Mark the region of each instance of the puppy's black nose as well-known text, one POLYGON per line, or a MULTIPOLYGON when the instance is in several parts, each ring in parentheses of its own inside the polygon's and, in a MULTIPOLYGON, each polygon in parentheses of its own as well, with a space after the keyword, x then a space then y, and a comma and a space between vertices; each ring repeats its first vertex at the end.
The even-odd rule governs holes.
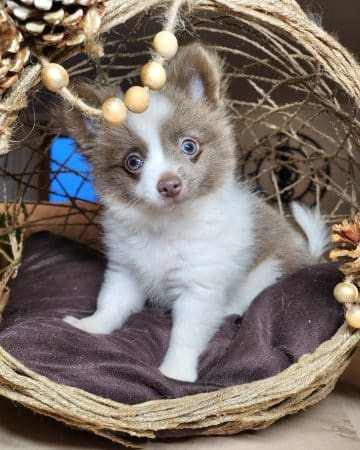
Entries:
POLYGON ((181 180, 178 176, 174 175, 170 175, 160 179, 157 185, 157 189, 161 196, 165 198, 173 198, 177 197, 181 190, 182 184, 181 180))

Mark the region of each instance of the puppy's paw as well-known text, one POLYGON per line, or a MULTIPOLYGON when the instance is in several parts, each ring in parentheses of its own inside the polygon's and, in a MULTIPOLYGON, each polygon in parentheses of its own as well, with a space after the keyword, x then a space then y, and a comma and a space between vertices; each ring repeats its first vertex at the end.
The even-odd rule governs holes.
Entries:
POLYGON ((78 319, 72 316, 65 316, 63 319, 65 322, 79 329, 89 333, 96 334, 110 334, 113 330, 109 328, 108 324, 104 323, 104 322, 97 319, 93 316, 86 317, 81 319, 78 319))
POLYGON ((165 376, 169 378, 181 381, 190 382, 195 382, 197 379, 197 372, 196 367, 192 367, 191 365, 187 364, 182 364, 179 362, 174 363, 169 361, 169 362, 165 359, 159 368, 160 372, 165 376))

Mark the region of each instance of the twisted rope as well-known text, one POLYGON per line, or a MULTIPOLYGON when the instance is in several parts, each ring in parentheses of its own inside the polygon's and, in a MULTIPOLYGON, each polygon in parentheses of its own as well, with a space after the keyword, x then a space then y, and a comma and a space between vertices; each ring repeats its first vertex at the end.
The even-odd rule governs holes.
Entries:
POLYGON ((214 435, 219 434, 233 434, 244 430, 265 428, 286 415, 295 413, 319 401, 331 392, 338 378, 350 361, 353 350, 359 342, 360 334, 351 332, 347 326, 343 325, 332 339, 323 343, 312 355, 305 355, 296 363, 276 376, 243 385, 231 387, 208 393, 188 396, 176 399, 150 401, 142 404, 128 405, 99 397, 77 388, 58 384, 28 369, 0 347, 0 394, 14 401, 19 402, 37 412, 54 418, 70 425, 91 431, 127 446, 135 447, 142 446, 131 438, 155 439, 159 434, 169 430, 184 429, 190 434, 214 435), (119 437, 120 433, 129 437, 119 437))

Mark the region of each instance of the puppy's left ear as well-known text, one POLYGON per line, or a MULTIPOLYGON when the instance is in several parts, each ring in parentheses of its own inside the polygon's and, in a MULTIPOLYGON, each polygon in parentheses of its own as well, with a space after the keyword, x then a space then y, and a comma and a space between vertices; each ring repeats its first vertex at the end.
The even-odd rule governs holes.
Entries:
POLYGON ((179 88, 183 90, 196 101, 207 100, 217 106, 221 104, 226 86, 224 79, 224 63, 215 53, 200 43, 195 43, 181 48, 174 59, 170 63, 167 69, 168 83, 171 87, 179 88))

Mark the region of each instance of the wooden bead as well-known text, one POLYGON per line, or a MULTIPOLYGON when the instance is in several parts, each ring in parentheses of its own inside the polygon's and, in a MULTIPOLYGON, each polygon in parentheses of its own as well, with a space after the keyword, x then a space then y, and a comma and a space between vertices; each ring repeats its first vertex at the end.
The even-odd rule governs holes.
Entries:
POLYGON ((119 98, 115 97, 110 97, 112 98, 108 98, 103 102, 101 110, 102 110, 102 114, 106 122, 112 125, 120 125, 126 120, 127 114, 127 110, 125 105, 123 101, 119 98))
POLYGON ((124 97, 124 102, 127 108, 131 111, 135 113, 141 113, 145 111, 148 107, 149 103, 149 89, 141 86, 133 86, 127 90, 124 97))
POLYGON ((177 39, 174 34, 168 31, 161 31, 156 34, 153 40, 152 45, 154 51, 165 59, 169 59, 175 56, 178 49, 178 43, 177 39))
POLYGON ((41 78, 43 83, 47 89, 51 91, 56 92, 63 88, 68 86, 69 82, 69 76, 65 68, 58 64, 54 63, 50 63, 43 68, 41 74, 41 78))
POLYGON ((349 282, 341 282, 336 285, 333 292, 334 296, 338 302, 343 303, 353 303, 357 301, 359 293, 357 287, 353 284, 349 282))
POLYGON ((143 85, 148 87, 154 90, 159 90, 163 87, 166 82, 166 72, 161 64, 153 61, 151 61, 143 66, 141 70, 141 78, 143 85))
POLYGON ((349 309, 347 310, 346 315, 346 320, 349 325, 354 328, 359 329, 360 329, 360 305, 351 305, 349 309))

